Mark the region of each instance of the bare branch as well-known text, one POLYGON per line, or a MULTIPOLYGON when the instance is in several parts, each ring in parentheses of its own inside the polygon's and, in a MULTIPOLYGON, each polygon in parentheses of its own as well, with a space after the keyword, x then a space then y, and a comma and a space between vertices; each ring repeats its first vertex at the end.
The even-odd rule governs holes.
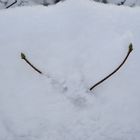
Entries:
POLYGON ((13 3, 6 7, 6 9, 10 8, 12 6, 17 3, 17 0, 15 0, 13 3))
POLYGON ((39 70, 33 65, 32 65, 26 57, 24 53, 21 53, 21 59, 25 60, 25 62, 26 62, 36 71, 40 74, 44 74, 39 70))
POLYGON ((106 80, 118 71, 123 65, 126 61, 128 57, 132 51, 133 49, 133 47, 132 42, 129 46, 128 52, 122 63, 111 73, 107 76, 98 82, 89 89, 92 90, 97 86, 106 80))

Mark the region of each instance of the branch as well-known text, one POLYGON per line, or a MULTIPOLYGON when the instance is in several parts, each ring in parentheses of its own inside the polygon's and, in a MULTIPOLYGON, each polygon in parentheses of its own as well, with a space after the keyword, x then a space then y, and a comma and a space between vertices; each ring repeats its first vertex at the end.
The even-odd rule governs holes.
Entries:
POLYGON ((106 80, 118 71, 123 65, 126 61, 128 57, 132 51, 133 49, 133 47, 132 42, 129 46, 127 55, 126 56, 123 61, 114 71, 104 78, 91 87, 90 90, 92 90, 97 86, 106 80))
POLYGON ((44 74, 39 70, 33 65, 32 65, 26 57, 24 53, 21 53, 21 59, 25 60, 25 62, 26 62, 36 71, 40 74, 44 74))
POLYGON ((15 0, 13 3, 6 7, 6 9, 10 8, 12 6, 17 3, 17 0, 15 0))

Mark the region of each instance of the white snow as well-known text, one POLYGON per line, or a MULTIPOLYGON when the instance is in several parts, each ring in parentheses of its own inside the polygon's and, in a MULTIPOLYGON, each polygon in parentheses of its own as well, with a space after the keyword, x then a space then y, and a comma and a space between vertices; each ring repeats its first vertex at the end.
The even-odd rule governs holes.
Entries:
POLYGON ((121 7, 110 5, 106 5, 85 0, 69 0, 53 6, 45 7, 39 6, 16 8, 0 11, 0 140, 139 140, 140 136, 140 90, 139 86, 140 80, 140 65, 139 61, 140 57, 139 39, 140 33, 140 8, 121 7), (132 41, 134 49, 124 66, 118 72, 105 82, 98 86, 92 91, 88 91, 91 86, 111 72, 122 62, 128 51, 128 46, 132 41), (43 72, 43 76, 39 74, 28 65, 20 56, 21 52, 25 53, 28 60, 43 72))

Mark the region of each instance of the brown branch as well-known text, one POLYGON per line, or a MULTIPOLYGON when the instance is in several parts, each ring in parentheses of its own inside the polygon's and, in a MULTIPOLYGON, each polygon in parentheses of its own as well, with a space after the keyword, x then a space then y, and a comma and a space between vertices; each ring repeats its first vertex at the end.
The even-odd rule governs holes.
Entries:
POLYGON ((25 60, 25 62, 26 62, 36 71, 40 74, 44 74, 39 70, 33 65, 32 65, 26 57, 24 53, 21 53, 21 59, 25 60))
POLYGON ((89 89, 92 90, 97 86, 106 80, 118 71, 123 65, 126 61, 128 57, 132 51, 133 49, 133 47, 132 42, 129 46, 128 52, 122 63, 111 73, 107 76, 98 82, 89 89))

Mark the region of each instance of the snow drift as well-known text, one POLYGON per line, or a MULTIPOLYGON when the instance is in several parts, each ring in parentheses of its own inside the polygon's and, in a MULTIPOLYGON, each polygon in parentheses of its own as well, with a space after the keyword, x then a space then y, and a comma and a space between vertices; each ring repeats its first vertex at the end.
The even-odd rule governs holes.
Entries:
POLYGON ((70 0, 51 7, 47 7, 39 6, 18 8, 0 11, 0 101, 0 139, 3 140, 77 140, 121 140, 125 139, 130 140, 134 139, 139 140, 140 136, 140 110, 138 109, 140 105, 140 92, 139 85, 140 81, 139 76, 140 67, 139 62, 140 57, 139 38, 140 8, 116 7, 118 6, 105 5, 88 1, 80 0, 70 0), (135 47, 127 62, 120 71, 107 81, 90 92, 89 89, 92 85, 116 68, 124 58, 128 50, 128 46, 131 41, 135 47), (20 56, 21 52, 25 53, 28 59, 45 74, 42 75, 39 74, 30 67, 20 56))

